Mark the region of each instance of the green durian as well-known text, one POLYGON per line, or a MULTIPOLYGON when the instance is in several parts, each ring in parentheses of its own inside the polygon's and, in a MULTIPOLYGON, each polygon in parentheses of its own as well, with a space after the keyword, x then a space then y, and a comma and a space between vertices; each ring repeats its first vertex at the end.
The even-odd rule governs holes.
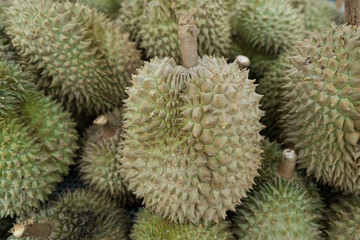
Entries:
POLYGON ((315 200, 308 193, 305 188, 294 181, 290 181, 280 178, 275 178, 273 181, 264 183, 260 186, 259 190, 252 193, 248 198, 243 201, 242 205, 238 207, 236 213, 232 219, 233 223, 233 230, 237 239, 266 240, 271 240, 275 239, 280 240, 293 239, 306 240, 323 239, 320 230, 322 227, 319 222, 322 216, 318 213, 318 205, 315 200))
POLYGON ((360 56, 360 32, 358 28, 353 26, 337 26, 333 24, 326 28, 321 28, 319 32, 310 34, 309 38, 297 43, 297 50, 291 57, 291 68, 284 78, 283 95, 284 103, 282 109, 282 119, 283 135, 286 144, 292 144, 298 153, 300 168, 306 168, 307 173, 315 176, 317 180, 353 193, 359 193, 360 188, 359 167, 359 160, 358 153, 360 149, 359 141, 360 135, 360 127, 357 121, 360 117, 358 106, 360 105, 360 98, 357 94, 360 90, 360 64, 358 60, 360 56))
POLYGON ((121 165, 118 154, 118 148, 120 147, 123 140, 122 121, 122 115, 123 111, 120 109, 115 109, 113 112, 102 115, 95 120, 95 124, 90 127, 85 131, 83 152, 79 166, 79 171, 83 182, 98 191, 109 195, 124 205, 134 203, 134 198, 127 189, 128 183, 124 182, 120 174, 121 165))
POLYGON ((19 54, 26 62, 28 69, 39 73, 41 77, 35 83, 45 90, 47 94, 56 97, 70 111, 83 115, 99 114, 121 105, 122 99, 126 97, 125 88, 130 85, 130 75, 141 63, 139 59, 139 53, 135 48, 135 44, 128 39, 128 34, 124 34, 116 24, 94 9, 80 3, 72 3, 65 1, 60 3, 49 0, 13 0, 13 6, 8 9, 7 14, 8 19, 7 34, 12 38, 12 42, 19 54))
POLYGON ((40 209, 18 218, 17 223, 12 229, 13 236, 8 240, 21 238, 27 240, 43 239, 50 240, 69 240, 92 239, 101 239, 114 240, 127 239, 126 235, 128 230, 129 220, 124 210, 118 207, 115 202, 106 196, 88 190, 79 188, 72 192, 67 192, 63 194, 56 199, 51 201, 40 209))
POLYGON ((56 184, 62 180, 62 176, 69 173, 69 165, 73 164, 73 157, 77 149, 75 125, 70 118, 70 114, 63 111, 62 107, 48 97, 44 97, 43 93, 38 91, 33 84, 29 83, 27 74, 22 73, 18 65, 1 62, 0 67, 0 186, 0 201, 3 205, 0 209, 0 217, 19 215, 25 211, 30 211, 32 207, 38 207, 41 201, 45 201, 50 193, 55 190, 56 184))
POLYGON ((242 39, 255 50, 266 55, 275 57, 292 47, 297 40, 301 39, 304 33, 304 28, 303 15, 296 9, 291 6, 289 2, 280 0, 253 0, 251 1, 244 1, 240 4, 237 4, 236 14, 236 18, 233 22, 233 35, 238 36, 242 39))
POLYGON ((188 239, 195 240, 224 240, 233 239, 232 233, 230 230, 230 224, 228 221, 224 220, 219 223, 211 223, 208 225, 198 224, 194 225, 190 223, 185 223, 179 224, 163 218, 159 215, 149 210, 150 209, 143 208, 137 215, 137 220, 134 226, 130 235, 132 240, 151 240, 155 239, 178 240, 188 239))

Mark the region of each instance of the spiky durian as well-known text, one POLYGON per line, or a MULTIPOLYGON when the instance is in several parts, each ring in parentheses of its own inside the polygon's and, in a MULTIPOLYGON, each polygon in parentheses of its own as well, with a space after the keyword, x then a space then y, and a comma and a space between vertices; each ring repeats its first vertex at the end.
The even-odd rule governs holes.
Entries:
POLYGON ((224 220, 219 223, 212 223, 208 225, 185 223, 179 224, 180 223, 175 223, 167 219, 161 218, 161 216, 149 210, 149 209, 144 208, 137 214, 137 220, 134 226, 130 236, 132 240, 151 240, 156 239, 179 240, 187 239, 198 240, 224 240, 233 239, 232 233, 230 230, 230 223, 224 220))
POLYGON ((276 56, 292 47, 295 42, 303 37, 304 29, 303 16, 286 1, 278 0, 254 0, 252 1, 244 1, 240 4, 237 5, 237 11, 236 18, 233 22, 234 35, 242 38, 254 49, 264 54, 272 56, 276 56))
POLYGON ((0 212, 1 217, 18 214, 38 206, 40 202, 46 200, 48 195, 55 189, 56 185, 69 170, 69 165, 73 163, 74 152, 77 148, 76 140, 77 134, 74 129, 75 125, 70 118, 70 114, 63 111, 62 107, 48 97, 44 97, 42 92, 37 91, 34 85, 27 81, 28 76, 20 71, 19 66, 1 62, 0 67, 0 187, 0 201, 2 205, 0 212))
POLYGON ((95 120, 96 124, 89 127, 85 133, 84 140, 85 138, 82 157, 80 161, 80 169, 81 179, 96 190, 108 194, 124 205, 127 204, 131 204, 134 200, 133 196, 127 189, 128 183, 125 183, 120 175, 121 164, 119 160, 118 152, 118 148, 123 140, 122 121, 122 109, 116 109, 112 112, 101 116, 95 120))
POLYGON ((317 180, 355 193, 360 192, 359 161, 358 152, 360 151, 359 140, 360 136, 359 113, 360 98, 358 93, 360 89, 360 65, 358 61, 360 54, 358 50, 360 42, 360 32, 358 28, 351 26, 340 26, 330 25, 327 29, 322 29, 317 33, 312 33, 309 38, 297 44, 297 50, 291 58, 291 69, 284 79, 284 101, 282 121, 284 129, 283 136, 288 144, 293 144, 298 153, 300 168, 306 168, 307 173, 315 176, 317 180))
POLYGON ((79 3, 71 3, 67 1, 60 3, 55 3, 50 0, 13 0, 13 6, 7 11, 8 19, 7 33, 12 39, 13 44, 30 69, 39 72, 42 77, 35 83, 45 89, 47 93, 56 97, 65 105, 68 110, 78 113, 99 114, 121 104, 121 99, 125 97, 125 89, 130 83, 130 75, 140 64, 139 53, 135 48, 134 43, 130 42, 127 34, 123 34, 119 28, 102 14, 87 6, 79 3))
POLYGON ((234 224, 233 230, 236 236, 240 239, 262 239, 266 240, 281 239, 298 239, 305 240, 322 239, 320 228, 321 230, 322 226, 318 223, 322 216, 319 214, 317 201, 310 196, 304 187, 293 181, 289 181, 281 178, 276 178, 271 182, 267 182, 262 184, 258 191, 253 192, 248 198, 244 200, 242 204, 237 210, 232 220, 234 224))
POLYGON ((27 240, 41 239, 54 240, 102 239, 115 240, 126 239, 129 219, 124 210, 118 207, 115 202, 106 196, 91 191, 86 189, 77 189, 73 192, 67 192, 63 194, 55 200, 50 201, 47 205, 38 210, 32 212, 17 219, 17 223, 12 229, 13 236, 8 239, 14 239, 21 238, 27 240))

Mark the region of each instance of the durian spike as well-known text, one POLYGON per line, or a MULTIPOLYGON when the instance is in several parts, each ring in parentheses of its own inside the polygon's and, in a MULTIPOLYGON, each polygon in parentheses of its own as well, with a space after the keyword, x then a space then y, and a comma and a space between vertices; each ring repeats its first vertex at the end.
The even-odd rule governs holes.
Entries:
POLYGON ((345 0, 345 22, 350 25, 360 25, 360 0, 345 0))
POLYGON ((101 115, 94 120, 94 124, 95 124, 101 127, 101 132, 103 137, 105 138, 109 138, 115 135, 116 131, 113 127, 109 122, 108 118, 106 116, 102 115, 101 115))
POLYGON ((285 149, 283 152, 282 157, 282 161, 279 167, 278 168, 277 172, 279 176, 285 179, 290 180, 296 177, 295 164, 296 166, 297 156, 294 150, 290 149, 285 149))
POLYGON ((178 25, 178 35, 180 40, 182 56, 183 66, 186 68, 190 68, 198 65, 197 41, 197 30, 193 16, 189 13, 183 13, 185 14, 181 14, 180 19, 178 25))
POLYGON ((53 226, 54 224, 53 223, 49 221, 45 221, 37 223, 33 222, 35 221, 31 219, 22 223, 16 224, 12 229, 13 236, 17 238, 29 238, 27 237, 38 239, 48 239, 52 233, 53 229, 54 230, 53 226))
POLYGON ((236 61, 240 69, 248 68, 250 65, 250 60, 247 56, 241 55, 239 55, 236 57, 236 61))

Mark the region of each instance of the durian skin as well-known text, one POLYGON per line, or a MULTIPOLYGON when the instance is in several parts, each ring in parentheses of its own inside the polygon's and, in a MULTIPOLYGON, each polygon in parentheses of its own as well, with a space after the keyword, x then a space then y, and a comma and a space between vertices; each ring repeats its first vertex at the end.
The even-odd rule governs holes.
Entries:
POLYGON ((250 240, 271 240, 275 239, 279 240, 294 239, 304 240, 306 239, 310 240, 323 239, 320 230, 322 227, 319 223, 321 217, 318 213, 317 204, 314 204, 312 199, 303 187, 295 182, 285 180, 281 178, 277 178, 271 182, 263 183, 258 191, 253 192, 248 198, 243 201, 242 205, 238 207, 233 220, 233 229, 235 236, 239 239, 250 240))
POLYGON ((71 3, 67 1, 59 3, 43 0, 15 0, 7 12, 8 18, 7 34, 11 37, 13 44, 20 56, 24 59, 28 69, 39 74, 41 78, 37 79, 36 84, 45 90, 47 94, 54 96, 71 112, 87 115, 98 114, 108 111, 112 108, 121 105, 122 99, 126 97, 125 88, 130 85, 129 81, 131 74, 141 63, 139 59, 139 53, 135 48, 135 44, 128 39, 128 34, 124 34, 116 24, 94 9, 80 3, 71 3))
POLYGON ((194 225, 190 223, 182 223, 184 224, 175 223, 167 219, 161 218, 161 216, 149 210, 150 209, 143 208, 137 215, 137 220, 129 237, 133 240, 149 240, 156 239, 179 240, 187 239, 198 240, 224 240, 233 239, 232 233, 230 230, 230 223, 224 220, 217 224, 211 223, 205 226, 201 224, 194 225))
POLYGON ((127 190, 128 183, 124 182, 120 174, 121 165, 118 154, 118 148, 123 140, 122 121, 122 116, 123 112, 122 109, 115 109, 114 111, 104 115, 108 118, 110 124, 116 131, 114 136, 107 138, 103 137, 101 133, 101 126, 93 125, 88 128, 84 134, 84 143, 82 156, 79 165, 79 169, 81 180, 95 190, 107 194, 115 199, 123 205, 131 205, 134 201, 134 196, 127 190))
POLYGON ((306 168, 307 173, 315 176, 317 180, 339 188, 344 191, 349 191, 353 193, 359 193, 360 186, 358 153, 360 149, 358 142, 360 136, 359 113, 360 99, 359 95, 360 75, 359 48, 360 32, 355 26, 340 26, 330 25, 327 29, 322 29, 317 33, 312 33, 308 39, 298 43, 296 52, 291 58, 291 68, 284 79, 283 93, 284 103, 282 110, 282 125, 284 129, 282 133, 286 143, 293 144, 295 149, 298 153, 298 160, 300 168, 306 168))
MULTIPOLYGON (((25 215, 20 216, 16 221, 18 223, 31 219, 37 222, 46 222, 51 223, 54 227, 54 231, 47 240, 69 240, 92 239, 97 239, 116 240, 127 239, 126 235, 128 230, 129 221, 128 217, 123 209, 118 207, 116 203, 106 196, 87 189, 80 189, 71 192, 69 191, 64 193, 56 199, 52 200, 46 205, 25 215)), ((37 240, 29 237, 22 239, 27 240, 37 240)), ((12 236, 9 240, 19 239, 12 236)))
POLYGON ((255 93, 254 81, 247 78, 248 74, 246 70, 239 71, 237 63, 227 64, 224 58, 216 58, 204 56, 196 67, 188 69, 176 64, 172 59, 166 58, 161 60, 156 58, 146 63, 133 77, 133 86, 128 89, 129 98, 125 100, 124 129, 126 133, 124 147, 121 151, 122 172, 132 191, 139 197, 143 197, 145 205, 164 217, 180 223, 185 221, 206 223, 224 218, 227 210, 233 210, 253 184, 253 179, 257 174, 260 162, 260 146, 262 138, 258 132, 264 127, 258 122, 263 113, 258 107, 261 96, 255 93))

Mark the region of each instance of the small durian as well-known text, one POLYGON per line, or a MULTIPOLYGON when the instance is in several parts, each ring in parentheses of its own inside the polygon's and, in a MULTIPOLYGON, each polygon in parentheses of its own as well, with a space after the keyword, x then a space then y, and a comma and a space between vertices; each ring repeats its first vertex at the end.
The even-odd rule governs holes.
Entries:
POLYGON ((233 239, 232 233, 230 229, 231 226, 229 221, 223 220, 219 223, 211 223, 208 225, 198 224, 194 225, 190 223, 185 223, 179 224, 163 218, 159 215, 153 212, 146 208, 143 208, 137 215, 137 219, 135 224, 129 237, 133 240, 156 240, 154 239, 179 240, 189 239, 194 240, 228 240, 233 239))
POLYGON ((115 202, 106 196, 91 191, 87 189, 78 188, 73 192, 67 192, 63 194, 56 199, 51 201, 40 209, 21 216, 16 220, 17 224, 12 229, 12 235, 8 240, 14 240, 19 238, 27 240, 35 240, 40 239, 45 240, 73 240, 96 239, 117 240, 126 239, 129 222, 129 218, 123 209, 119 208, 115 202))
POLYGON ((360 136, 359 113, 360 98, 359 94, 360 88, 360 65, 359 61, 360 55, 359 49, 360 45, 360 29, 350 25, 337 26, 332 24, 327 28, 321 28, 318 32, 310 34, 309 38, 297 43, 296 51, 291 58, 291 68, 284 78, 282 116, 281 120, 283 129, 282 134, 287 144, 292 144, 298 153, 300 168, 306 168, 307 173, 315 176, 316 180, 339 188, 344 191, 355 193, 360 193, 360 180, 359 175, 360 167, 358 154, 360 150, 359 140, 360 136))
POLYGON ((143 197, 145 205, 165 217, 180 223, 187 221, 194 223, 216 221, 225 218, 227 210, 234 210, 249 189, 251 189, 260 164, 261 144, 262 138, 258 132, 264 127, 258 122, 263 113, 259 108, 260 95, 256 94, 254 80, 248 80, 248 70, 239 70, 236 62, 228 64, 225 59, 205 56, 198 58, 196 47, 196 28, 194 20, 187 13, 180 17, 179 36, 182 46, 183 66, 177 65, 173 59, 167 57, 163 59, 156 58, 146 63, 133 77, 133 85, 127 92, 129 96, 125 101, 124 126, 125 136, 124 147, 121 151, 122 173, 130 188, 138 197, 143 197))
POLYGON ((41 202, 46 200, 56 186, 69 171, 69 165, 73 164, 73 158, 77 149, 76 141, 78 136, 75 130, 75 123, 70 119, 70 114, 64 111, 61 106, 49 97, 45 97, 32 83, 28 82, 28 74, 23 73, 18 65, 0 61, 0 187, 0 201, 3 205, 0 209, 0 217, 19 215, 25 211, 30 211, 32 207, 38 207, 41 202))
POLYGON ((134 197, 127 189, 128 183, 124 182, 120 174, 121 165, 118 154, 118 149, 122 143, 123 139, 122 122, 122 109, 115 109, 113 112, 102 115, 93 121, 95 124, 89 127, 84 134, 84 140, 83 153, 79 165, 79 170, 82 181, 99 192, 102 192, 111 196, 123 205, 127 204, 128 205, 134 202, 134 197))
POLYGON ((27 69, 37 73, 41 76, 36 79, 36 83, 40 88, 45 89, 46 94, 54 96, 70 111, 79 115, 85 115, 100 114, 121 105, 122 99, 126 97, 125 88, 130 85, 130 76, 141 63, 139 59, 140 53, 135 48, 135 44, 128 39, 128 34, 123 33, 120 27, 96 10, 80 3, 72 3, 68 1, 60 2, 54 2, 50 0, 14 0, 12 5, 7 11, 7 33, 10 37, 15 48, 24 61, 27 69))

